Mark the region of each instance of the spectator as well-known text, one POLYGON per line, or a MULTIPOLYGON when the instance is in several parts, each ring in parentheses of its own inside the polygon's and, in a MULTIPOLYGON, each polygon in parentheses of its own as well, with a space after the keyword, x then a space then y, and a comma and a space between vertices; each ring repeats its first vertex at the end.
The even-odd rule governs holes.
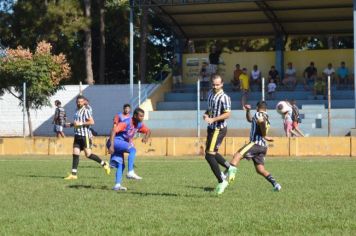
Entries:
POLYGON ((176 92, 181 91, 182 87, 182 69, 180 64, 178 63, 176 58, 174 57, 172 61, 171 66, 173 81, 173 92, 176 92))
POLYGON ((268 80, 269 82, 272 78, 276 84, 277 86, 277 84, 280 85, 280 80, 279 73, 275 68, 275 66, 271 66, 271 68, 268 74, 268 80))
POLYGON ((276 90, 277 86, 273 78, 272 77, 269 81, 268 86, 267 84, 268 94, 268 99, 274 99, 274 94, 276 90))
POLYGON ((254 84, 258 85, 259 89, 261 89, 261 73, 259 69, 258 71, 258 67, 259 66, 255 65, 254 64, 253 69, 251 72, 250 78, 250 82, 251 86, 256 85, 254 84))
POLYGON ((316 100, 318 95, 323 95, 323 98, 326 99, 326 84, 324 80, 323 81, 322 77, 317 77, 317 79, 314 84, 314 88, 313 92, 314 96, 314 100, 315 98, 316 100))
POLYGON ((242 72, 239 77, 240 82, 241 96, 241 104, 243 109, 246 104, 247 104, 248 95, 250 87, 249 82, 249 78, 247 73, 247 69, 243 67, 242 72))
POLYGON ((222 51, 218 51, 216 46, 214 44, 211 49, 211 51, 209 55, 209 73, 212 75, 217 73, 218 69, 219 60, 221 52, 222 51))
POLYGON ((327 67, 324 69, 323 74, 324 81, 327 81, 328 76, 330 76, 331 82, 335 82, 335 72, 334 68, 333 68, 331 63, 328 63, 327 67))
POLYGON ((341 65, 337 70, 336 76, 337 84, 338 88, 340 88, 340 84, 345 85, 345 88, 349 82, 349 71, 347 67, 345 66, 345 62, 343 61, 342 60, 341 65))
POLYGON ((305 69, 303 73, 304 83, 304 88, 307 90, 309 90, 309 86, 313 84, 316 80, 317 76, 317 69, 314 65, 314 62, 310 62, 310 65, 305 69))
POLYGON ((292 131, 291 131, 293 135, 303 137, 305 136, 303 132, 299 129, 299 124, 301 120, 300 117, 299 110, 297 106, 296 100, 292 99, 291 98, 290 102, 289 102, 292 108, 292 117, 291 115, 292 121, 292 131))
POLYGON ((209 89, 210 85, 209 80, 209 75, 207 70, 208 64, 207 62, 203 62, 202 67, 200 73, 200 100, 207 100, 207 96, 209 89))
POLYGON ((236 91, 239 89, 240 83, 239 76, 241 75, 242 71, 240 68, 240 65, 238 64, 236 64, 234 72, 234 76, 232 81, 231 79, 231 83, 233 86, 233 90, 236 91))
POLYGON ((55 103, 56 108, 53 121, 52 123, 54 124, 54 131, 56 134, 57 138, 63 137, 64 139, 65 135, 63 129, 65 125, 66 121, 66 113, 64 109, 61 105, 61 102, 58 100, 56 100, 55 103))
POLYGON ((290 61, 287 65, 287 68, 285 72, 285 77, 282 82, 287 89, 293 90, 295 89, 296 81, 296 70, 293 66, 291 62, 290 61))

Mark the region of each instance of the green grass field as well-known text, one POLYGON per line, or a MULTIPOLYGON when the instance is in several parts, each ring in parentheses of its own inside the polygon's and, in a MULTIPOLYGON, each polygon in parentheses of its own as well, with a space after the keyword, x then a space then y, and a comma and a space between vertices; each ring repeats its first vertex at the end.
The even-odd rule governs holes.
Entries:
POLYGON ((123 183, 130 190, 118 193, 111 190, 114 182, 114 172, 108 177, 96 163, 82 159, 79 168, 79 180, 69 182, 62 179, 71 168, 71 157, 1 157, 0 162, 0 235, 66 235, 70 234, 91 235, 265 235, 356 235, 356 160, 344 158, 304 159, 279 159, 267 158, 266 167, 283 186, 282 192, 274 192, 271 185, 255 173, 252 162, 242 161, 236 181, 218 198, 212 191, 217 183, 207 164, 202 158, 138 158, 136 164, 136 172, 145 178, 139 182, 125 179, 123 183))

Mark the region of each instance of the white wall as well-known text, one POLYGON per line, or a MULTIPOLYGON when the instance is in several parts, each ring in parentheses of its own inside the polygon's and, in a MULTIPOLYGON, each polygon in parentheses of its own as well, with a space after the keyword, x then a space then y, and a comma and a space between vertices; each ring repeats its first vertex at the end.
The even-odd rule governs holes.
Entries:
MULTIPOLYGON (((90 86, 86 85, 82 85, 83 95, 88 98, 93 109, 95 124, 93 128, 101 135, 108 135, 112 124, 112 118, 117 112, 122 111, 123 104, 130 103, 130 85, 126 85, 96 85, 90 86)), ((63 87, 65 89, 59 91, 53 96, 50 99, 52 107, 43 107, 42 109, 35 111, 31 110, 32 121, 34 133, 37 136, 54 136, 52 121, 55 109, 54 104, 53 106, 55 100, 59 99, 66 111, 68 120, 72 121, 76 107, 75 103, 75 99, 79 92, 79 85, 68 85, 63 87)), ((18 99, 7 92, 4 96, 0 97, 0 136, 22 136, 23 132, 23 118, 22 107, 20 107, 18 99)), ((73 129, 70 128, 65 129, 65 133, 69 135, 73 135, 73 129)), ((134 96, 138 96, 138 89, 137 85, 134 85, 134 96)), ((151 85, 142 85, 142 92, 145 88, 152 87, 151 85)), ((26 132, 28 135, 28 130, 27 119, 26 122, 26 132)))

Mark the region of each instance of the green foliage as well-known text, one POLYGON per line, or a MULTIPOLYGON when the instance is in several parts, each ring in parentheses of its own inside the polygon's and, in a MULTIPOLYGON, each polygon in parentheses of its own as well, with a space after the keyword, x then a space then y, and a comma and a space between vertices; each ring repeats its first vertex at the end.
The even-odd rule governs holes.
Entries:
POLYGON ((79 180, 68 182, 62 179, 71 168, 71 158, 55 156, 35 157, 2 157, 0 168, 0 186, 1 232, 5 235, 47 235, 51 234, 62 235, 180 235, 356 235, 356 216, 354 212, 356 205, 355 161, 346 158, 300 159, 293 158, 281 159, 267 158, 266 167, 283 186, 282 192, 273 192, 270 184, 255 172, 252 162, 242 161, 235 182, 227 188, 224 194, 218 197, 213 194, 212 190, 216 185, 216 180, 205 160, 200 157, 186 159, 178 158, 138 158, 136 164, 136 172, 143 177, 143 181, 123 180, 123 184, 129 191, 116 193, 110 189, 114 184, 114 174, 106 176, 101 166, 92 161, 81 160, 78 173, 79 180))
POLYGON ((0 74, 2 89, 6 89, 11 92, 13 87, 17 94, 16 96, 20 99, 20 104, 22 104, 23 90, 23 84, 25 81, 27 87, 26 96, 27 104, 28 108, 37 109, 49 104, 49 97, 55 94, 60 88, 60 82, 69 78, 70 74, 70 69, 63 55, 55 56, 50 53, 51 46, 44 42, 40 42, 34 54, 29 51, 20 47, 14 50, 12 49, 7 50, 7 57, 1 58, 0 61, 0 74))

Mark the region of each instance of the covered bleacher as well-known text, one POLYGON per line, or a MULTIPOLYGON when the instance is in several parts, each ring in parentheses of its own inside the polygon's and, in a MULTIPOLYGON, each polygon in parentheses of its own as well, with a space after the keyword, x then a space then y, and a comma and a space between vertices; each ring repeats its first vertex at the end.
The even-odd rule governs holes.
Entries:
MULTIPOLYGON (((275 37, 275 51, 268 63, 258 62, 259 67, 265 75, 271 65, 275 65, 278 70, 282 75, 287 62, 292 59, 285 54, 285 45, 290 37, 294 36, 341 35, 353 35, 354 29, 353 13, 354 1, 350 0, 321 0, 315 1, 301 0, 175 0, 137 0, 136 4, 148 6, 174 31, 178 43, 183 44, 187 40, 251 38, 275 37)), ((187 73, 183 72, 185 85, 180 93, 166 92, 163 99, 157 103, 156 111, 150 113, 150 121, 153 126, 158 123, 158 128, 163 127, 168 130, 181 122, 189 123, 191 127, 186 130, 182 136, 192 133, 192 129, 197 126, 194 114, 188 118, 187 111, 197 110, 196 79, 187 78, 187 73), (164 121, 164 111, 174 111, 173 121, 164 121)), ((315 97, 299 83, 294 91, 285 90, 282 85, 276 93, 274 98, 268 101, 269 108, 273 109, 279 100, 295 98, 304 116, 302 127, 307 130, 311 130, 310 135, 327 135, 326 124, 328 102, 327 97, 321 96, 315 97), (323 122, 320 128, 317 119, 321 118, 323 122)), ((355 125, 354 117, 355 93, 352 85, 341 90, 332 85, 331 90, 331 103, 333 126, 331 135, 346 135, 355 125)), ((226 66, 225 91, 232 97, 232 108, 237 111, 232 115, 242 126, 234 122, 229 126, 233 133, 246 134, 242 132, 233 132, 242 130, 248 124, 243 124, 240 99, 241 93, 234 91, 229 83, 234 63, 238 63, 244 66, 248 64, 250 72, 253 62, 246 63, 242 60, 235 60, 226 66)), ((351 72, 354 70, 354 57, 351 49, 348 57, 337 56, 332 60, 335 70, 339 65, 341 61, 345 60, 351 72)), ((318 59, 306 56, 300 59, 298 69, 300 82, 302 72, 311 60, 318 63, 318 59)), ((182 54, 182 46, 178 44, 176 54, 181 60, 182 65, 186 65, 187 57, 199 57, 199 55, 182 54)), ((250 92, 249 103, 254 104, 261 99, 261 91, 250 92)), ((278 122, 274 131, 276 135, 283 135, 282 122, 278 122)), ((326 66, 324 59, 317 66, 320 74, 326 66)), ((205 102, 201 102, 200 107, 202 111, 206 108, 205 102)), ((223 53, 221 57, 226 61, 223 53)), ((167 132, 162 129, 162 134, 167 132)), ((274 117, 279 118, 275 113, 274 117)), ((202 126, 202 130, 206 129, 202 126)))

